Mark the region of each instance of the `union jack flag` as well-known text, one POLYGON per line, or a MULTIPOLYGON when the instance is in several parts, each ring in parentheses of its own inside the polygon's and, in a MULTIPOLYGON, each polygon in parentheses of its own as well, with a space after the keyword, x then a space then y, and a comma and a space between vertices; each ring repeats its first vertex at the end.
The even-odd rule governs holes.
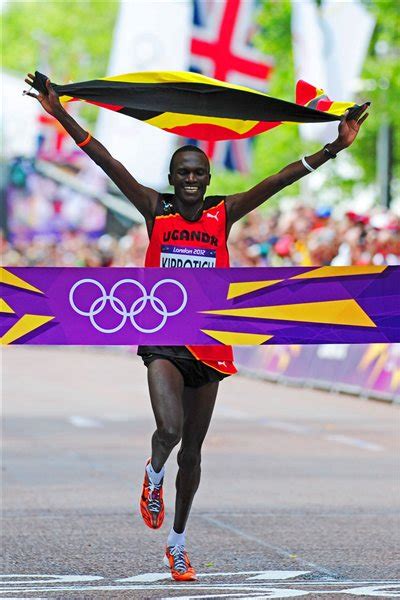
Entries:
MULTIPOLYGON (((191 41, 191 63, 189 70, 235 84, 243 85, 265 92, 272 69, 272 60, 252 46, 252 40, 257 28, 255 22, 257 0, 193 0, 193 31, 191 41)), ((251 152, 252 140, 235 140, 231 142, 204 142, 200 144, 210 158, 229 169, 244 172, 248 171, 251 165, 251 152)))

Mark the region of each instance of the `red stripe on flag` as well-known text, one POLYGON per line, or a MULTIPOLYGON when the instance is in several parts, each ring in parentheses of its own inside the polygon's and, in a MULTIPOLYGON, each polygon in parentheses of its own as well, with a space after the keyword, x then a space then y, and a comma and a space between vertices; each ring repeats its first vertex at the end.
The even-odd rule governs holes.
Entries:
POLYGON ((125 107, 122 105, 117 105, 107 104, 99 102, 93 100, 89 100, 78 98, 72 97, 74 98, 70 98, 67 102, 69 103, 72 102, 83 101, 89 104, 91 104, 111 110, 115 111, 119 111, 125 107))
POLYGON ((333 101, 332 101, 324 99, 317 102, 316 109, 323 112, 328 112, 331 107, 333 103, 333 101))
POLYGON ((111 110, 115 111, 119 111, 125 107, 122 105, 116 105, 101 103, 96 101, 88 100, 84 100, 88 103, 101 107, 111 110))
POLYGON ((251 129, 244 134, 238 133, 231 129, 212 124, 196 124, 164 128, 166 131, 185 137, 213 142, 220 140, 225 140, 242 139, 250 137, 269 130, 281 124, 281 122, 259 122, 251 129))
POLYGON ((296 103, 304 106, 309 102, 317 97, 317 93, 318 91, 316 87, 303 80, 299 80, 296 85, 296 103))

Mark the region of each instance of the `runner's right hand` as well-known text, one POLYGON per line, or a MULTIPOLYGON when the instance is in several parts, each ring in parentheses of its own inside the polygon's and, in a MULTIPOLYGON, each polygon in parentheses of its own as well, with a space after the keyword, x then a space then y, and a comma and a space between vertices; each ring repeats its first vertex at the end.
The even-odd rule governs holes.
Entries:
MULTIPOLYGON (((27 95, 37 99, 40 103, 45 111, 51 115, 56 116, 57 111, 62 110, 62 106, 59 100, 58 95, 53 88, 49 79, 47 79, 46 82, 47 94, 39 93, 34 93, 30 91, 25 91, 23 95, 27 95)), ((26 83, 31 86, 35 76, 30 73, 29 72, 25 80, 26 83)))

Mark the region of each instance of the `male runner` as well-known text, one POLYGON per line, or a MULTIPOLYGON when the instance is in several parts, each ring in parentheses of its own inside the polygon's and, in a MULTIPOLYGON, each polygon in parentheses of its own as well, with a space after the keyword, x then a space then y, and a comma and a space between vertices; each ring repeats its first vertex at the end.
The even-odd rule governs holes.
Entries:
MULTIPOLYGON (((47 112, 55 117, 89 157, 93 159, 144 216, 150 240, 144 266, 169 266, 180 252, 190 257, 189 264, 194 267, 229 267, 229 258, 226 243, 232 225, 276 193, 336 156, 338 152, 351 145, 367 115, 367 103, 343 117, 339 125, 337 139, 312 155, 290 164, 277 173, 268 177, 246 192, 220 197, 205 197, 206 189, 210 182, 210 166, 206 155, 195 146, 186 146, 177 150, 171 159, 169 181, 174 190, 174 194, 162 194, 137 182, 120 162, 114 158, 101 143, 89 134, 64 110, 49 80, 46 81, 47 94, 27 92, 29 96, 36 98, 47 112)), ((196 580, 196 575, 185 549, 185 530, 192 502, 200 480, 201 448, 210 423, 220 380, 236 372, 231 348, 220 346, 180 347, 142 347, 138 351, 148 369, 148 382, 151 401, 157 427, 152 438, 152 454, 146 465, 140 508, 145 524, 154 529, 161 527, 164 517, 164 509, 162 489, 165 463, 173 448, 180 442, 174 523, 168 537, 164 560, 175 580, 196 580)), ((31 85, 34 76, 29 73, 25 81, 31 85)))

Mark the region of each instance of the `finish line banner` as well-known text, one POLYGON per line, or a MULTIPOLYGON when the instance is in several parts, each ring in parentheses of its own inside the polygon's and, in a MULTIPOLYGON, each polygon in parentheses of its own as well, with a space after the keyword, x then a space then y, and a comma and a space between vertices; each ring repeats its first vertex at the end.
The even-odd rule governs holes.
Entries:
POLYGON ((130 268, 20 267, 0 268, 0 334, 2 344, 65 345, 187 345, 230 344, 235 345, 288 344, 329 344, 388 343, 400 341, 400 267, 380 266, 326 267, 239 268, 220 269, 170 268, 130 268))

